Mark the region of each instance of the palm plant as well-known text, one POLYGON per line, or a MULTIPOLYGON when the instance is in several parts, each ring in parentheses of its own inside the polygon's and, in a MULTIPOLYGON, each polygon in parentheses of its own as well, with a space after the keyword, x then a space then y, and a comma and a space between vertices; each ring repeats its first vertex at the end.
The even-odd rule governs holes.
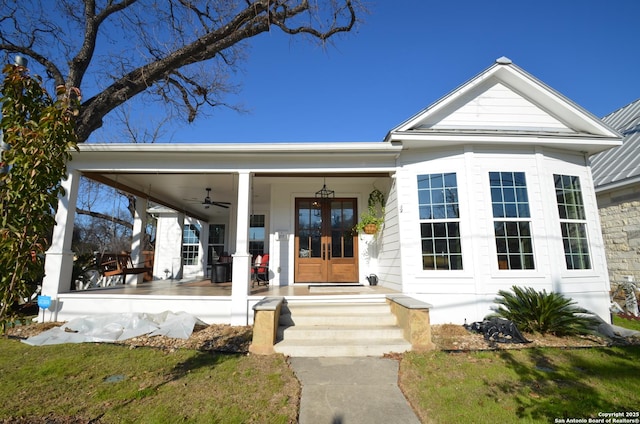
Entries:
POLYGON ((513 285, 512 292, 504 290, 498 291, 499 297, 495 301, 499 306, 495 311, 494 315, 513 321, 520 330, 526 332, 537 332, 543 334, 547 333, 559 336, 585 334, 592 332, 599 322, 595 316, 589 314, 585 309, 576 306, 575 302, 558 293, 542 291, 538 292, 531 288, 521 288, 513 285))

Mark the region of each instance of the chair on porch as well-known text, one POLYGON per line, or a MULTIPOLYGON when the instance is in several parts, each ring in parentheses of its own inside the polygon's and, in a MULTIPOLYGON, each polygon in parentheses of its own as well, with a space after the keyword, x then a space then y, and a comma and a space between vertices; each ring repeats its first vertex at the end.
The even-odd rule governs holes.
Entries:
POLYGON ((268 285, 270 278, 269 265, 269 254, 264 254, 259 261, 254 261, 254 265, 252 267, 251 276, 252 284, 252 288, 257 283, 259 287, 261 284, 268 285))
POLYGON ((104 253, 101 258, 99 268, 103 277, 116 277, 121 278, 123 284, 127 276, 130 275, 143 274, 151 271, 152 267, 142 266, 135 266, 133 263, 130 255, 126 253, 119 254, 104 253))

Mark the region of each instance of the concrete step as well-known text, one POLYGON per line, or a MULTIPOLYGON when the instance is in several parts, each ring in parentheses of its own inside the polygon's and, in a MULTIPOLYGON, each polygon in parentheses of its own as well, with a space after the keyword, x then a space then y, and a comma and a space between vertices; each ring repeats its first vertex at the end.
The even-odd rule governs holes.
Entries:
POLYGON ((280 326, 330 326, 353 325, 365 326, 396 325, 396 320, 394 316, 381 314, 371 315, 365 315, 349 314, 325 316, 323 315, 305 315, 281 314, 279 322, 280 326))
POLYGON ((366 314, 385 313, 389 312, 389 306, 382 298, 380 301, 358 302, 329 302, 325 303, 311 302, 288 302, 283 309, 291 312, 295 312, 296 315, 314 315, 321 313, 324 315, 331 315, 342 314, 346 312, 350 314, 366 314))
POLYGON ((278 343, 274 347, 275 351, 291 357, 351 357, 382 356, 385 354, 393 352, 404 352, 411 349, 411 345, 405 339, 375 340, 340 340, 337 342, 333 339, 321 339, 317 340, 284 340, 278 343))
POLYGON ((380 356, 392 352, 403 352, 411 349, 411 345, 403 337, 401 328, 397 326, 396 319, 384 299, 362 302, 289 302, 283 306, 277 336, 279 341, 274 347, 275 351, 289 356, 298 357, 380 356))
POLYGON ((392 325, 396 325, 396 319, 390 312, 389 305, 383 302, 376 303, 334 303, 288 304, 284 307, 280 316, 279 324, 283 326, 329 326, 352 325, 367 326, 392 325))
POLYGON ((283 326, 279 327, 277 336, 279 340, 309 340, 316 339, 325 340, 329 339, 336 340, 365 340, 388 339, 402 339, 403 333, 399 327, 394 325, 366 326, 351 325, 331 326, 327 325, 307 326, 296 325, 287 327, 283 326))

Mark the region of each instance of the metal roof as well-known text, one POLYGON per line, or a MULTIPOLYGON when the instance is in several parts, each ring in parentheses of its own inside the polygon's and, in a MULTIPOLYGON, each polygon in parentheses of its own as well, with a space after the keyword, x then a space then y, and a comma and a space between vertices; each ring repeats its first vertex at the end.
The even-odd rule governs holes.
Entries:
POLYGON ((604 122, 622 134, 623 138, 623 144, 619 146, 597 154, 591 157, 592 173, 596 191, 601 191, 640 182, 640 98, 602 118, 604 122))

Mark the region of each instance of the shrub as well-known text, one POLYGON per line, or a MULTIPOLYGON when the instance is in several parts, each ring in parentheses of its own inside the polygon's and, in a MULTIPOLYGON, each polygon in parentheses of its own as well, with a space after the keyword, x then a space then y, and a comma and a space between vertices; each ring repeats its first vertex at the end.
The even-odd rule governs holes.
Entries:
POLYGON ((559 336, 585 334, 592 332, 598 324, 598 320, 584 309, 577 306, 575 302, 558 293, 542 291, 538 292, 531 288, 521 288, 513 285, 512 292, 503 290, 498 291, 499 297, 495 301, 499 306, 496 310, 494 315, 513 321, 521 331, 530 332, 547 333, 559 336))

